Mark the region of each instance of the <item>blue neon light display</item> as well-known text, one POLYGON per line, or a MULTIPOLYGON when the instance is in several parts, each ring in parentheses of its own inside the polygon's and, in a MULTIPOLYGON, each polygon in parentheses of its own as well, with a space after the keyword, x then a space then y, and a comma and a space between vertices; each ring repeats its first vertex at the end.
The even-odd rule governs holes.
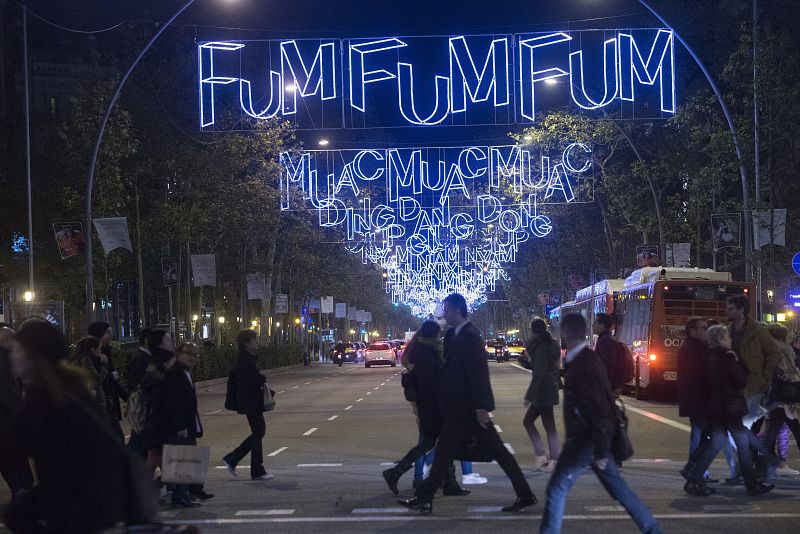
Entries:
POLYGON ((486 292, 494 290, 497 281, 506 277, 502 266, 515 261, 519 245, 527 241, 548 236, 553 230, 552 221, 539 209, 544 205, 585 201, 593 165, 591 148, 583 143, 569 143, 559 149, 544 151, 534 147, 504 146, 436 147, 322 151, 281 154, 281 210, 315 208, 320 227, 340 229, 348 250, 361 256, 363 262, 379 265, 386 273, 386 289, 393 301, 409 304, 417 312, 423 315, 432 311, 431 306, 453 291, 462 292, 475 307, 484 300, 486 292))
POLYGON ((359 128, 371 125, 371 115, 379 116, 381 126, 431 126, 445 124, 530 123, 540 111, 536 96, 544 90, 541 83, 557 78, 569 82, 548 90, 581 108, 591 110, 639 102, 670 115, 676 110, 675 85, 674 36, 669 29, 646 30, 561 32, 532 34, 472 35, 336 40, 224 41, 203 42, 198 45, 200 128, 226 129, 227 125, 219 121, 219 109, 238 110, 256 119, 289 118, 316 129, 324 119, 325 127, 359 128))

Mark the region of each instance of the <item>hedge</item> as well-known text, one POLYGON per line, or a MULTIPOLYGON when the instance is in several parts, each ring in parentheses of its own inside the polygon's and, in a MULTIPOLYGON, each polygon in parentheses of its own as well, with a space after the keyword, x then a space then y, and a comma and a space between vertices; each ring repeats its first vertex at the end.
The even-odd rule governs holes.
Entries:
MULTIPOLYGON (((199 359, 193 374, 194 381, 202 381, 226 377, 233 365, 237 354, 237 349, 234 345, 228 344, 220 347, 212 346, 201 346, 199 359)), ((295 364, 303 364, 303 348, 299 345, 279 345, 277 346, 262 346, 257 350, 259 369, 272 369, 295 364)), ((125 375, 128 363, 139 347, 127 345, 119 348, 115 347, 113 353, 114 365, 120 376, 120 383, 124 385, 126 381, 125 375)))

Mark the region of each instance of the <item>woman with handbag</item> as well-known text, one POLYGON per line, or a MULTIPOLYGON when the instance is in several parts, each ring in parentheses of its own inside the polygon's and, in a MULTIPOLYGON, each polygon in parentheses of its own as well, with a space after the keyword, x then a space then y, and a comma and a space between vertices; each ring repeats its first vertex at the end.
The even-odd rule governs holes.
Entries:
POLYGON ((771 324, 768 328, 769 333, 773 336, 781 352, 781 356, 776 373, 767 396, 767 405, 768 415, 765 429, 761 436, 766 451, 772 451, 777 440, 779 464, 775 474, 782 475, 798 475, 797 471, 786 465, 789 442, 788 432, 791 431, 800 449, 800 371, 796 364, 795 352, 791 346, 787 343, 788 329, 780 324, 771 324))
MULTIPOLYGON (((731 336, 726 327, 722 325, 713 325, 706 334, 709 348, 709 379, 711 383, 711 395, 708 409, 708 413, 712 428, 711 434, 730 432, 736 445, 740 467, 748 495, 755 496, 770 492, 775 486, 760 483, 757 478, 750 446, 751 439, 750 432, 742 423, 742 418, 747 412, 747 402, 742 391, 747 384, 747 367, 731 348, 731 336)), ((718 452, 712 449, 713 454, 708 461, 708 455, 704 455, 703 460, 698 459, 689 480, 696 480, 699 472, 701 477, 718 452)), ((703 491, 693 492, 694 487, 688 484, 684 488, 688 493, 708 495, 714 491, 701 484, 697 484, 703 491)))
POLYGON ((559 439, 556 428, 553 407, 559 404, 560 375, 558 366, 561 354, 560 347, 547 330, 547 325, 543 319, 536 317, 531 322, 532 336, 526 347, 531 363, 531 382, 525 396, 524 405, 527 409, 523 423, 535 450, 536 458, 533 470, 552 471, 560 452, 559 439), (535 422, 540 416, 547 435, 550 457, 548 462, 541 437, 535 426, 535 422))

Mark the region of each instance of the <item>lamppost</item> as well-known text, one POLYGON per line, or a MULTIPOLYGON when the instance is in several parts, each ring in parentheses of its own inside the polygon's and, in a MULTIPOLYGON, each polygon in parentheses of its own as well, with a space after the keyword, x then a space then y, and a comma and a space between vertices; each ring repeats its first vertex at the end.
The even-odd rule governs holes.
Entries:
POLYGON ((637 0, 644 7, 664 25, 671 30, 675 38, 687 51, 701 70, 710 86, 714 92, 724 115, 730 132, 739 164, 742 192, 742 204, 745 232, 745 279, 749 282, 752 278, 752 236, 750 232, 750 215, 749 210, 750 204, 749 181, 745 164, 740 147, 732 115, 714 78, 695 52, 672 26, 644 0, 637 0))
POLYGON ((162 34, 181 14, 193 4, 196 0, 190 0, 182 7, 161 27, 140 52, 124 74, 109 102, 102 118, 99 131, 93 149, 88 170, 86 192, 86 241, 85 245, 86 261, 86 296, 87 318, 90 323, 94 317, 93 303, 94 299, 94 280, 92 246, 92 211, 93 185, 97 159, 107 123, 111 113, 119 97, 123 87, 132 72, 143 57, 162 34))

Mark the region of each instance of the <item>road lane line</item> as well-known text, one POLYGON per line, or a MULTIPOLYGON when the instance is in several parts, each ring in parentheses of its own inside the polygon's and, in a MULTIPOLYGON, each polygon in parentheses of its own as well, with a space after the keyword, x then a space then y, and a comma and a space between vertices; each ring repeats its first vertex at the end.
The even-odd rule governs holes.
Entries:
POLYGON ((344 410, 347 411, 351 410, 353 407, 353 405, 351 405, 347 406, 344 410))
POLYGON ((370 392, 367 392, 366 395, 371 395, 372 394, 371 390, 370 392))
POLYGON ((309 464, 298 464, 297 467, 340 467, 344 465, 341 463, 311 463, 309 464))
POLYGON ((276 456, 282 452, 288 449, 287 445, 272 452, 267 455, 268 457, 272 457, 276 456))
MULTIPOLYGON (((237 471, 239 469, 250 469, 251 466, 249 465, 237 465, 236 467, 237 471)), ((221 466, 215 466, 215 469, 219 470, 226 469, 227 469, 227 466, 223 465, 219 465, 221 466)))
POLYGON ((317 427, 313 427, 305 432, 304 434, 303 432, 303 436, 308 436, 314 433, 314 432, 319 429, 317 427))
POLYGON ((493 425, 498 433, 502 433, 503 431, 501 427, 499 425, 495 424, 493 425))
POLYGON ((468 512, 477 513, 494 513, 501 512, 503 507, 501 506, 472 506, 467 509, 468 512))
POLYGON ((608 505, 604 506, 585 506, 584 509, 587 512, 597 513, 600 512, 625 512, 624 507, 620 506, 608 505))
POLYGON ((651 412, 634 407, 629 404, 625 404, 626 410, 639 414, 672 427, 687 432, 691 432, 691 427, 651 412))
POLYGON ((288 515, 293 515, 296 511, 293 509, 272 509, 270 510, 241 510, 236 512, 234 516, 265 516, 288 515))
POLYGON ((355 401, 357 402, 361 402, 365 399, 362 398, 360 398, 355 401))
POLYGON ((328 421, 332 421, 338 418, 340 416, 336 415, 334 415, 330 417, 329 416, 328 421))
POLYGON ((397 465, 397 462, 384 462, 380 463, 380 466, 393 466, 397 465))
POLYGON ((387 514, 404 513, 408 513, 410 509, 398 507, 388 507, 386 508, 356 508, 352 510, 352 514, 387 514))
POLYGON ((295 386, 291 389, 298 389, 299 387, 300 386, 295 386))
POLYGON ((278 394, 282 394, 285 393, 285 390, 281 391, 278 391, 278 394))
POLYGON ((304 384, 304 385, 308 385, 312 383, 310 381, 305 383, 304 384))
POLYGON ((373 390, 378 390, 380 389, 380 385, 379 387, 374 387, 373 390))
POLYGON ((223 411, 222 409, 219 409, 214 411, 203 414, 206 415, 213 415, 217 413, 219 413, 223 411))
POLYGON ((515 454, 515 450, 513 448, 510 443, 504 443, 505 448, 509 451, 512 455, 515 454))

